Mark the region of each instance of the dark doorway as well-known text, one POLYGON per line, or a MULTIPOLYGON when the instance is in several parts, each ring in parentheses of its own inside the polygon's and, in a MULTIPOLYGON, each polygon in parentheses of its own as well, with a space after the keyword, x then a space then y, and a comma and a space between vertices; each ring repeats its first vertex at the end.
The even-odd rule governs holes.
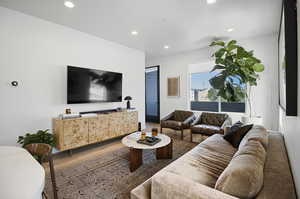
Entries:
POLYGON ((146 111, 146 122, 154 122, 159 123, 160 121, 160 83, 159 85, 160 79, 160 73, 159 66, 155 66, 151 67, 146 67, 145 74, 145 91, 146 111))

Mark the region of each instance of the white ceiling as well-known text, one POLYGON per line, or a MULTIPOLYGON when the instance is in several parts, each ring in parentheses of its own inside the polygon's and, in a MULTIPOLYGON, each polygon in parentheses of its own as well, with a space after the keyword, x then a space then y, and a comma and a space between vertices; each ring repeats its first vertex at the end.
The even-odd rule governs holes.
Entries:
POLYGON ((199 49, 205 47, 209 44, 213 37, 228 37, 236 39, 252 37, 277 32, 280 18, 281 0, 217 0, 217 4, 207 5, 205 0, 74 0, 75 8, 71 9, 64 6, 64 0, 0 0, 0 6, 6 7, 12 9, 60 24, 112 41, 122 44, 129 47, 145 51, 148 56, 162 56, 199 49), (131 35, 131 30, 136 30, 140 33, 136 36, 131 35), (230 33, 225 30, 232 27, 236 30, 230 33), (170 49, 163 49, 164 45, 169 45, 170 49))

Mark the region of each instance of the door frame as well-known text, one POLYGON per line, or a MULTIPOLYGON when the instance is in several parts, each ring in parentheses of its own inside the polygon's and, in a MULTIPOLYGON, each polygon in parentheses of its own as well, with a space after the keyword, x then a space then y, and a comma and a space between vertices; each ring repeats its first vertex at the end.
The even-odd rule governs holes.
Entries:
POLYGON ((160 123, 160 65, 155 65, 157 66, 153 66, 145 67, 145 116, 146 122, 151 122, 160 123), (158 75, 157 82, 157 88, 158 86, 157 92, 158 108, 158 119, 155 120, 155 119, 151 121, 147 121, 147 108, 146 91, 146 69, 150 69, 151 68, 157 68, 158 75))

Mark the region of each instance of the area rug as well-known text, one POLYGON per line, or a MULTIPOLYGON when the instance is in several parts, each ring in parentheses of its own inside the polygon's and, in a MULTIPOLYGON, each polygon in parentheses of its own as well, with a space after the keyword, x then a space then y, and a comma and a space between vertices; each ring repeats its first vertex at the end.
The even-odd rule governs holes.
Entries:
MULTIPOLYGON (((156 160, 155 155, 155 151, 149 150, 143 152, 143 165, 134 172, 129 172, 129 148, 122 146, 116 149, 103 154, 95 155, 83 161, 61 168, 55 168, 58 193, 59 199, 129 199, 131 190, 148 179, 160 170, 190 150, 198 144, 189 142, 189 138, 186 136, 184 140, 180 140, 179 134, 171 133, 166 133, 173 138, 173 159, 169 160, 156 160)), ((46 179, 45 192, 48 198, 53 198, 51 179, 49 175, 49 170, 46 168, 46 179)), ((120 143, 120 139, 114 142, 120 143)))

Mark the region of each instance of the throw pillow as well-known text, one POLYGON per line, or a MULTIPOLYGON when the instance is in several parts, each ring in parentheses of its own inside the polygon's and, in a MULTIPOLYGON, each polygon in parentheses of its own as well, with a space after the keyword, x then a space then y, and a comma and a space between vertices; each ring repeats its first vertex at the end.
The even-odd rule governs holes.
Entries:
POLYGON ((239 121, 235 123, 229 128, 231 129, 228 129, 225 133, 224 131, 224 135, 230 134, 230 133, 234 131, 234 132, 238 131, 241 126, 243 126, 243 123, 239 121))
POLYGON ((240 143, 241 142, 243 138, 253 126, 253 124, 248 125, 244 125, 240 122, 238 122, 234 124, 228 132, 224 135, 224 139, 230 143, 233 147, 238 148, 240 143))
POLYGON ((239 148, 240 149, 244 145, 250 140, 254 140, 258 141, 262 144, 266 151, 268 147, 268 141, 269 141, 268 137, 269 133, 268 132, 264 127, 257 125, 255 125, 251 130, 251 131, 246 134, 240 143, 239 148))
POLYGON ((244 145, 234 156, 229 164, 219 177, 216 183, 215 188, 220 191, 239 198, 248 199, 252 199, 258 194, 261 189, 263 185, 263 179, 264 175, 263 171, 266 158, 266 152, 260 142, 252 140, 244 145))

